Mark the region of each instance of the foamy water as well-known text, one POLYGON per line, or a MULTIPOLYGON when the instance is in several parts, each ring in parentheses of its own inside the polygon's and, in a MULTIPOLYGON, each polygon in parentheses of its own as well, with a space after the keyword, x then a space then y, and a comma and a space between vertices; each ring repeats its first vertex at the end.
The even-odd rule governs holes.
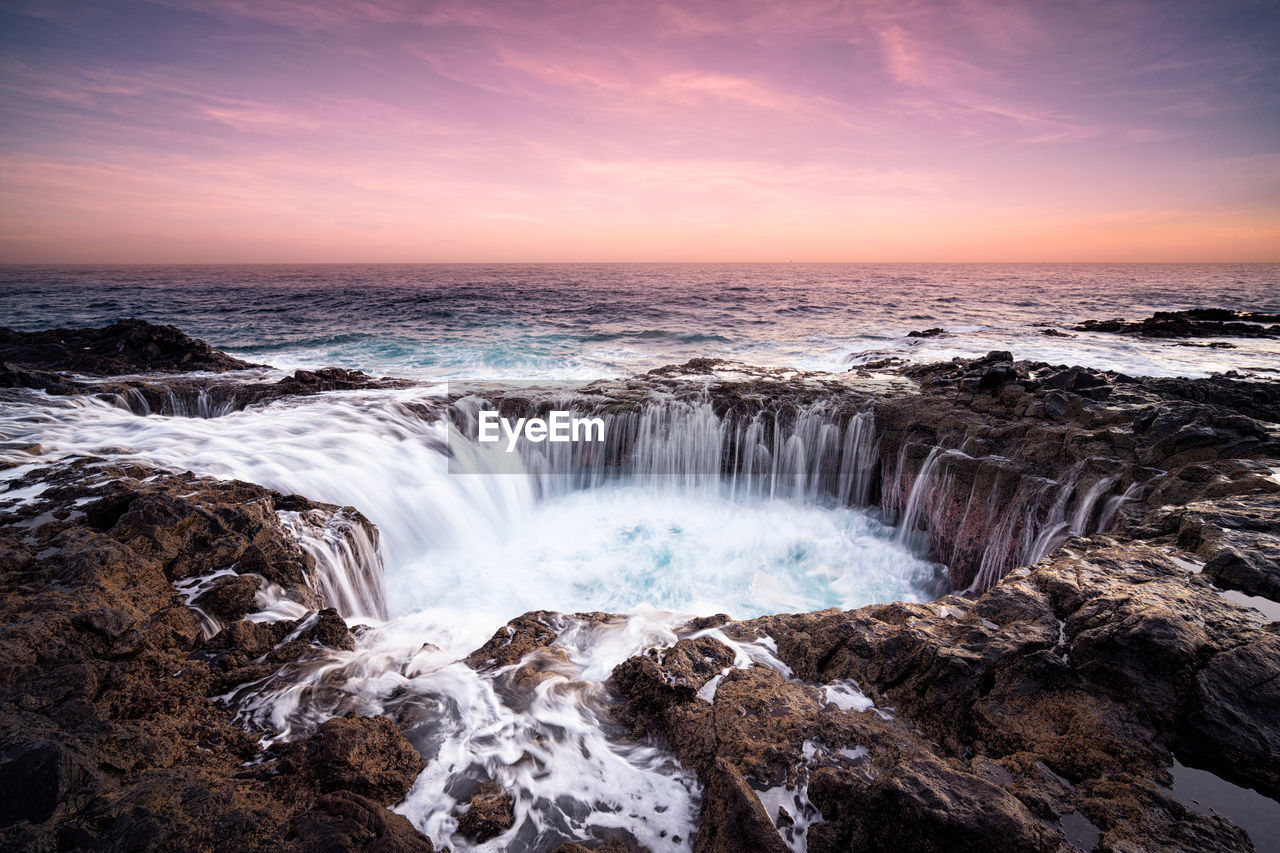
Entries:
MULTIPOLYGON (((896 542, 893 530, 858 508, 732 491, 714 475, 695 487, 661 476, 615 481, 584 491, 564 484, 556 474, 533 474, 517 454, 474 451, 468 473, 453 473, 446 455, 451 436, 446 422, 424 420, 404 404, 430 398, 431 389, 373 393, 351 392, 285 401, 212 419, 136 415, 94 399, 71 399, 55 410, 12 405, 0 421, 3 437, 16 443, 41 443, 49 457, 76 454, 138 459, 170 469, 244 480, 360 510, 379 526, 389 611, 393 616, 431 605, 481 611, 492 627, 531 609, 624 611, 643 606, 690 613, 728 613, 736 618, 932 595, 941 571, 896 542)), ((461 453, 455 431, 453 454, 461 453)), ((707 455, 720 458, 718 444, 707 455)))
MULTIPOLYGON (((296 736, 327 717, 351 710, 395 715, 430 764, 399 809, 442 845, 472 849, 455 831, 459 811, 478 782, 494 778, 516 797, 517 827, 481 849, 541 850, 604 831, 627 830, 652 850, 689 849, 700 797, 696 779, 655 744, 630 741, 610 722, 603 685, 614 666, 648 647, 672 644, 689 616, 724 612, 739 619, 766 613, 858 606, 877 601, 926 599, 935 594, 944 568, 922 559, 868 511, 820 498, 805 471, 821 466, 797 452, 776 454, 800 474, 724 480, 704 466, 719 459, 725 431, 705 405, 681 404, 657 420, 640 422, 648 453, 633 453, 637 473, 618 476, 610 465, 569 477, 554 457, 508 454, 462 440, 450 422, 422 417, 418 403, 439 405, 438 388, 382 392, 349 392, 289 400, 212 419, 137 415, 93 398, 51 399, 37 392, 0 412, 0 438, 19 447, 39 442, 44 461, 74 454, 141 460, 170 469, 244 480, 362 510, 380 529, 385 580, 379 597, 355 584, 369 558, 352 549, 320 520, 307 527, 295 512, 284 519, 339 582, 320 584, 354 623, 366 624, 355 649, 286 670, 224 698, 271 738, 296 736), (510 668, 480 673, 460 661, 510 619, 529 610, 619 613, 605 624, 562 618, 555 650, 523 662, 543 675, 518 680, 510 668), (375 618, 383 599, 388 619, 375 618)), ((860 420, 834 434, 815 417, 796 422, 810 443, 831 447, 840 435, 860 448, 860 420)), ((783 669, 766 646, 739 646, 744 666, 754 660, 783 669)), ((10 477, 30 469, 30 454, 6 450, 8 460, 29 463, 5 473, 10 477)))

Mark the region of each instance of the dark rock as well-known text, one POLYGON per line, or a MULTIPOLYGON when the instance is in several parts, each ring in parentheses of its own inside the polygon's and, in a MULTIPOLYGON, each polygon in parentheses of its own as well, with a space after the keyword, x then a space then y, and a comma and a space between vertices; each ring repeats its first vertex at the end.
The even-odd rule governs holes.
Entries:
POLYGON ((288 841, 296 850, 323 853, 360 850, 372 853, 429 853, 434 849, 430 841, 418 832, 406 818, 350 791, 337 791, 318 798, 310 809, 298 813, 290 823, 288 841))
MULTIPOLYGON (((299 666, 299 659, 328 653, 325 647, 352 648, 346 625, 332 609, 312 615, 306 624, 234 622, 203 644, 197 620, 175 592, 172 580, 224 567, 249 553, 263 555, 259 567, 304 590, 310 565, 273 512, 277 502, 305 511, 334 513, 338 510, 247 484, 220 482, 96 460, 72 460, 25 475, 48 486, 38 499, 0 511, 0 553, 7 555, 0 569, 0 799, 0 849, 318 850, 327 849, 431 850, 430 843, 405 820, 382 807, 403 797, 423 762, 389 719, 346 718, 329 722, 298 744, 277 744, 280 753, 261 755, 257 734, 234 724, 231 710, 210 700, 239 684, 234 675, 258 679, 299 666)), ((230 578, 204 594, 202 603, 231 619, 260 581, 252 578, 230 578)))
MULTIPOLYGON (((215 350, 202 341, 192 339, 173 326, 152 324, 139 319, 124 319, 100 329, 59 329, 35 332, 20 332, 0 327, 0 363, 32 366, 47 370, 59 370, 110 376, 158 371, 203 371, 218 372, 248 368, 254 366, 215 350)), ((0 385, 5 385, 4 374, 0 372, 0 385)))
POLYGON ((694 358, 681 365, 669 365, 651 370, 648 375, 652 376, 667 377, 686 375, 704 375, 713 373, 717 369, 731 364, 722 359, 710 358, 694 358))
POLYGON ((1047 417, 1055 419, 1060 419, 1065 417, 1070 410, 1070 402, 1064 394, 1051 392, 1044 396, 1044 412, 1047 417))
POLYGON ((911 331, 907 333, 907 337, 912 338, 929 338, 947 336, 947 331, 942 328, 931 328, 921 331, 911 331))
MULTIPOLYGON (((260 367, 233 358, 187 336, 172 326, 157 326, 141 320, 123 320, 105 328, 19 332, 0 328, 0 388, 30 388, 61 396, 93 395, 141 415, 159 414, 198 417, 214 417, 284 397, 316 394, 336 390, 408 387, 415 383, 402 380, 372 378, 359 371, 333 367, 312 371, 297 370, 294 375, 270 384, 256 379, 180 375, 136 378, 132 374, 163 372, 186 375, 193 372, 216 373, 260 367)), ((428 405, 430 417, 438 414, 428 405)))
POLYGON ((722 643, 710 636, 696 639, 682 639, 669 649, 653 650, 644 655, 631 658, 616 667, 612 676, 613 684, 630 698, 632 708, 651 713, 677 703, 693 701, 697 692, 707 681, 734 662, 734 653, 722 643))
POLYGON ((354 640, 343 618, 332 608, 326 608, 318 612, 317 621, 300 637, 308 643, 322 645, 329 648, 343 650, 350 650, 354 648, 354 640))
POLYGON ((325 721, 304 740, 284 745, 280 749, 282 768, 304 784, 314 785, 322 792, 349 791, 384 805, 391 805, 401 800, 425 765, 421 757, 403 737, 394 723, 386 717, 361 717, 351 714, 325 721))
POLYGON ((695 848, 696 853, 737 853, 748 850, 763 853, 786 853, 789 849, 778 833, 771 818, 764 810, 754 792, 734 766, 724 759, 717 759, 706 773, 702 810, 695 848))
POLYGON ((472 795, 467 810, 458 818, 458 831, 462 836, 475 843, 485 842, 501 834, 511 828, 514 823, 514 802, 513 797, 494 782, 486 782, 472 795))
POLYGON ((1172 506, 1160 512, 1147 534, 1156 536, 1174 534, 1178 546, 1205 560, 1203 572, 1219 586, 1280 601, 1280 484, 1271 479, 1268 471, 1245 467, 1230 469, 1190 466, 1178 472, 1179 477, 1162 490, 1159 500, 1172 506), (1192 495, 1210 500, 1187 501, 1192 495))
POLYGON ((1150 318, 1132 323, 1121 320, 1088 320, 1073 328, 1080 331, 1127 334, 1158 338, 1216 337, 1280 337, 1280 325, 1262 325, 1280 323, 1280 315, 1252 312, 1234 312, 1221 309, 1196 309, 1191 311, 1157 312, 1150 318))
POLYGON ((1178 744, 1185 752, 1230 777, 1243 779, 1259 786, 1272 798, 1280 797, 1280 635, 1266 634, 1216 655, 1195 674, 1194 693, 1178 744))
MULTIPOLYGON (((583 389, 583 402, 610 412, 633 412, 652 398, 708 401, 720 417, 767 422, 767 440, 818 401, 841 427, 856 413, 872 412, 880 451, 868 499, 896 518, 929 465, 917 520, 963 596, 731 622, 723 616, 690 622, 672 647, 648 650, 618 665, 609 684, 617 720, 648 744, 664 743, 704 785, 697 850, 782 849, 806 824, 808 850, 1067 849, 1070 838, 1107 850, 1245 848, 1245 834, 1221 818, 1189 813, 1165 789, 1173 753, 1274 796, 1280 789, 1280 634, 1209 583, 1274 596, 1280 483, 1273 478, 1280 385, 1230 377, 1157 380, 1015 360, 1005 351, 978 358, 909 367, 865 393, 855 379, 776 370, 748 372, 711 358, 583 389), (767 634, 791 675, 758 664, 740 670, 722 637, 747 642, 767 634), (854 682, 878 710, 840 710, 822 686, 854 682), (1059 534, 1034 553, 1028 544, 1055 523, 1059 534), (788 799, 775 815, 765 809, 781 787, 788 799), (747 378, 721 382, 714 374, 726 367, 747 378)), ((347 717, 261 755, 256 740, 208 698, 260 678, 288 683, 355 644, 341 617, 317 600, 305 620, 267 624, 235 621, 258 582, 223 581, 200 598, 230 623, 208 641, 170 584, 232 566, 288 587, 304 587, 313 567, 280 528, 275 511, 336 511, 243 483, 219 483, 121 464, 94 469, 107 484, 88 486, 71 463, 15 479, 18 489, 46 477, 51 488, 32 505, 0 504, 0 784, 30 777, 30 796, 14 800, 0 845, 11 848, 213 848, 232 838, 243 848, 430 849, 408 822, 381 807, 402 797, 423 764, 393 722, 347 717)), ((566 628, 607 624, 614 616, 536 612, 517 618, 466 659, 516 708, 553 676, 574 671, 559 639, 566 628)), ((512 827, 512 797, 492 785, 478 791, 458 821, 464 836, 491 839, 512 827)), ((290 394, 364 382, 354 371, 303 371, 284 381, 290 394)), ((526 392, 494 397, 495 406, 523 414, 541 403, 526 392)), ((432 709, 406 707, 407 724, 430 730, 432 709)), ((1246 322, 1206 314, 1187 322, 1246 322)))
POLYGON ((0 755, 0 790, 6 792, 0 798, 0 826, 6 826, 22 820, 36 825, 49 819, 70 790, 80 770, 71 754, 59 744, 44 739, 17 743, 0 755))
POLYGON ((897 357, 885 357, 887 358, 874 359, 861 364, 856 364, 849 368, 849 372, 855 372, 861 375, 870 376, 872 371, 881 371, 896 367, 900 367, 908 363, 905 359, 897 357))
POLYGON ((611 682, 624 704, 622 713, 670 744, 683 764, 696 769, 705 786, 699 849, 772 849, 790 816, 762 814, 753 791, 808 782, 808 796, 823 820, 809 825, 809 850, 1069 849, 1062 827, 1080 824, 1096 834, 1101 849, 1232 849, 1244 843, 1242 831, 1220 818, 1189 813, 1150 779, 1165 779, 1172 749, 1275 796, 1280 760, 1280 638, 1204 583, 1198 584, 1160 547, 1103 538, 1077 541, 1032 569, 1018 570, 975 601, 950 597, 928 604, 896 604, 768 617, 723 627, 739 639, 766 633, 801 683, 761 666, 732 671, 720 682, 711 705, 688 694, 712 663, 705 651, 694 657, 692 644, 637 656, 618 666, 611 682), (892 719, 822 705, 813 685, 851 678, 880 705, 894 708, 892 719), (867 749, 859 761, 837 751, 855 744, 867 749))
POLYGON ((262 585, 261 578, 250 575, 237 575, 223 577, 212 587, 194 600, 193 604, 202 609, 212 616, 224 622, 234 622, 241 619, 255 608, 255 597, 262 585))
POLYGON ((570 619, 589 622, 603 622, 615 617, 602 613, 581 613, 568 615, 547 611, 533 611, 516 618, 498 630, 486 644, 469 655, 464 661, 474 669, 485 671, 517 664, 536 649, 547 647, 553 643, 570 619))
POLYGON ((1106 377, 1094 372, 1078 367, 1072 367, 1048 376, 1043 380, 1045 384, 1051 387, 1066 391, 1078 392, 1088 389, 1104 387, 1108 384, 1106 377))
POLYGON ((1156 378, 1142 380, 1142 385, 1162 397, 1179 399, 1210 406, 1254 419, 1274 423, 1280 423, 1280 383, 1237 379, 1226 376, 1214 376, 1206 379, 1156 378))
POLYGON ((825 813, 836 810, 850 815, 849 849, 896 853, 903 850, 922 851, 987 853, 992 850, 1065 850, 1068 846, 1032 816, 1024 805, 1000 787, 971 774, 958 771, 941 762, 926 760, 901 763, 866 786, 854 786, 855 795, 848 801, 830 801, 848 788, 827 781, 814 791, 815 803, 825 813))

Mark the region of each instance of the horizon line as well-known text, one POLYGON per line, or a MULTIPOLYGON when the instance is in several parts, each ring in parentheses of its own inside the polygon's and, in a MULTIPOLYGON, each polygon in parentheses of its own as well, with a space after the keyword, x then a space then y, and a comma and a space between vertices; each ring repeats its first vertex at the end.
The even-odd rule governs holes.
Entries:
POLYGON ((0 260, 0 268, 41 267, 198 267, 221 266, 575 266, 599 265, 642 266, 668 265, 673 266, 708 265, 722 266, 857 265, 904 265, 970 266, 991 265, 1099 265, 1128 266, 1151 265, 1175 266, 1216 265, 1280 265, 1279 258, 1268 260, 919 260, 768 260, 507 260, 369 261, 365 260, 331 261, 284 260, 272 261, 29 261, 14 261, 0 260))

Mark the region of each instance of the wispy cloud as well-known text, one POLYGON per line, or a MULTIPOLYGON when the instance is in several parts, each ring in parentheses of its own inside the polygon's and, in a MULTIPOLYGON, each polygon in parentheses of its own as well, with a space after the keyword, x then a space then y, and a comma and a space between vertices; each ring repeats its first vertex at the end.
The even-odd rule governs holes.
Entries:
POLYGON ((898 82, 909 84, 921 84, 930 82, 926 74, 920 48, 911 41, 907 33, 901 26, 893 25, 880 32, 880 38, 889 71, 898 82))
POLYGON ((681 257, 691 252, 827 256, 854 245, 920 257, 1012 233, 1060 252, 1054 229, 1069 228, 1113 252, 1108 224, 1153 246, 1162 227, 1184 244, 1194 219, 1241 257, 1260 250, 1241 223, 1250 215, 1269 223, 1280 208, 1280 186, 1265 173, 1277 155, 1279 49, 1256 4, 1081 0, 1058 4, 916 0, 723 0, 599 3, 588 0, 354 0, 160 0, 164 6, 91 3, 41 7, 31 29, 6 37, 0 77, 3 234, 27 256, 75 241, 115 252, 146 242, 129 234, 182 232, 178 245, 253 246, 254 257, 271 253, 270 234, 291 252, 377 247, 403 260, 445 245, 483 258, 486 246, 571 257, 585 245, 597 256, 681 257))

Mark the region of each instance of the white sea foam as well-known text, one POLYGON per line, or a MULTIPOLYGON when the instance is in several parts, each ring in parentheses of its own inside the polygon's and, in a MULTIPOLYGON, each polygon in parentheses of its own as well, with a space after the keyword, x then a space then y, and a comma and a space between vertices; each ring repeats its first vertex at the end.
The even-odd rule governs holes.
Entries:
MULTIPOLYGON (((380 619, 379 595, 364 582, 376 558, 347 523, 281 512, 281 520, 319 560, 323 592, 366 628, 353 651, 323 653, 223 697, 271 739, 295 737, 330 716, 347 712, 392 714, 430 762, 399 809, 441 845, 473 849, 456 831, 458 816, 478 782, 495 779, 515 797, 516 825, 481 849, 544 850, 564 841, 624 829, 653 851, 689 849, 701 795, 694 777, 658 745, 624 740, 609 720, 603 685, 617 664, 647 648, 669 646, 690 615, 723 612, 742 618, 765 613, 928 597, 940 567, 917 558, 868 513, 823 500, 811 446, 834 454, 848 446, 846 490, 858 488, 870 437, 861 421, 834 432, 815 418, 799 420, 795 437, 753 463, 760 474, 724 482, 705 465, 719 459, 726 433, 706 408, 686 407, 671 415, 699 441, 676 440, 665 420, 636 418, 635 477, 608 477, 605 465, 585 478, 563 477, 564 458, 496 453, 463 441, 412 404, 439 404, 428 389, 285 400, 211 420, 137 415, 92 399, 65 401, 54 418, 38 417, 39 403, 0 414, 0 438, 41 442, 45 459, 79 453, 140 459, 175 470, 248 480, 364 512, 380 529, 387 619, 380 619), (562 617, 555 646, 530 655, 519 678, 513 668, 477 671, 461 661, 513 616, 531 610, 621 612, 605 623, 562 617)), ((734 649, 736 666, 768 665, 792 677, 769 637, 744 642, 708 629, 734 649)), ((299 618, 281 596, 267 592, 258 618, 299 618)), ((858 703, 852 692, 835 686, 827 697, 838 704, 858 703)))

